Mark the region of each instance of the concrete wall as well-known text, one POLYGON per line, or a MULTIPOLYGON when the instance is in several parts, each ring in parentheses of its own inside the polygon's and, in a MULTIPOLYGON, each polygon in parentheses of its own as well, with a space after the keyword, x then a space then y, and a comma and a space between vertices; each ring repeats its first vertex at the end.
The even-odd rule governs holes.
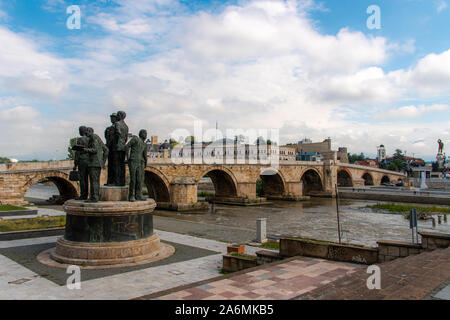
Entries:
POLYGON ((314 257, 338 261, 368 264, 372 264, 378 262, 378 252, 376 249, 345 244, 339 244, 328 242, 323 242, 311 240, 307 240, 296 238, 282 238, 280 241, 280 255, 284 257, 292 257, 297 255, 314 257))
POLYGON ((370 248, 345 244, 341 244, 290 237, 280 239, 280 256, 284 257, 303 256, 315 257, 337 261, 352 262, 356 263, 369 264, 381 263, 412 255, 418 254, 424 251, 431 251, 437 249, 448 248, 450 245, 450 234, 442 234, 436 233, 420 232, 422 240, 421 244, 388 240, 377 241, 378 248, 370 248))
POLYGON ((378 262, 384 262, 393 260, 402 257, 406 257, 410 255, 420 254, 424 250, 420 244, 414 244, 406 242, 393 241, 389 240, 377 241, 378 247, 378 262))
POLYGON ((222 270, 228 272, 234 272, 250 268, 255 267, 257 266, 257 262, 256 257, 253 259, 243 257, 228 255, 223 255, 223 265, 222 270))
POLYGON ((448 234, 431 233, 427 232, 420 232, 419 234, 421 235, 422 239, 422 247, 426 250, 432 250, 440 248, 446 248, 450 246, 450 235, 448 234))

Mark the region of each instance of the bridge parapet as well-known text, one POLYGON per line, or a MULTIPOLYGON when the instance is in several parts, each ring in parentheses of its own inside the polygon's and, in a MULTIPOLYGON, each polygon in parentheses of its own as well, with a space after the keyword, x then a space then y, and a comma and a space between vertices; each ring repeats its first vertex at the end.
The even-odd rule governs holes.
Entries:
POLYGON ((384 174, 402 177, 406 177, 406 175, 402 173, 389 170, 372 167, 359 165, 346 163, 337 163, 338 166, 344 168, 352 168, 361 170, 365 170, 373 172, 383 173, 384 174))
POLYGON ((37 162, 21 162, 5 164, 0 164, 0 172, 5 173, 3 172, 20 171, 33 171, 45 169, 57 170, 60 169, 72 168, 74 164, 72 160, 63 160, 59 161, 37 162))
MULTIPOLYGON (((194 162, 194 160, 188 159, 186 163, 181 162, 183 158, 148 158, 148 166, 157 165, 182 165, 203 166, 207 166, 222 165, 226 166, 231 165, 246 165, 250 166, 271 167, 275 167, 275 165, 268 163, 260 162, 256 160, 250 161, 252 160, 245 159, 245 161, 236 159, 232 162, 214 163, 209 163, 203 162, 201 158, 195 160, 198 160, 198 162, 194 162)), ((300 161, 280 160, 278 163, 279 166, 304 166, 321 167, 325 165, 331 165, 336 164, 332 161, 300 161)))

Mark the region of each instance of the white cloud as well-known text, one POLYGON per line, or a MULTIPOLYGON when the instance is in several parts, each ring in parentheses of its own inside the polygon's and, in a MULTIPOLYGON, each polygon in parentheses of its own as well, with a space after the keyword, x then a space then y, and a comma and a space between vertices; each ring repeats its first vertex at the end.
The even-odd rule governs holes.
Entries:
POLYGON ((448 3, 447 5, 446 1, 442 0, 436 3, 436 9, 438 13, 440 13, 448 7, 448 3))
POLYGON ((70 139, 78 135, 78 128, 81 124, 88 126, 93 127, 96 133, 102 136, 104 129, 108 123, 108 119, 104 117, 85 113, 81 113, 74 115, 69 119, 55 119, 47 114, 41 113, 37 108, 29 106, 15 106, 10 108, 0 109, 0 126, 6 133, 0 141, 0 156, 24 158, 34 158, 45 160, 42 155, 56 159, 61 159, 66 157, 68 144, 70 139))
POLYGON ((31 40, 22 35, 17 34, 5 28, 0 26, 0 56, 0 79, 3 89, 8 89, 19 90, 19 92, 37 93, 41 95, 57 96, 66 85, 63 78, 66 71, 65 62, 51 55, 51 54, 40 51, 38 46, 31 40))
MULTIPOLYGON (((335 34, 323 34, 316 29, 306 13, 310 10, 321 10, 314 1, 248 1, 232 6, 226 6, 219 12, 186 13, 177 1, 133 1, 117 0, 115 9, 102 12, 87 18, 89 23, 99 25, 107 35, 81 36, 73 41, 74 53, 70 59, 62 59, 44 51, 34 40, 0 27, 0 40, 5 40, 7 45, 0 47, 0 80, 3 85, 18 91, 40 96, 66 98, 78 107, 69 110, 64 120, 55 121, 45 130, 29 130, 41 127, 42 114, 39 121, 22 120, 8 124, 12 133, 23 121, 34 150, 43 149, 42 145, 65 151, 68 138, 76 134, 76 127, 89 119, 89 124, 102 133, 108 122, 108 113, 122 108, 128 112, 127 120, 133 133, 145 127, 150 133, 166 137, 177 128, 192 129, 194 119, 201 119, 205 126, 214 127, 217 120, 221 128, 279 128, 283 142, 298 140, 305 136, 318 140, 331 136, 336 145, 349 147, 352 152, 375 152, 375 146, 381 143, 413 150, 415 141, 422 139, 428 145, 421 150, 430 155, 435 138, 443 128, 450 128, 446 118, 435 124, 421 123, 412 128, 401 120, 432 112, 436 106, 425 100, 439 101, 449 95, 450 65, 450 51, 428 54, 408 69, 386 71, 384 65, 392 55, 409 54, 415 51, 414 39, 401 43, 394 43, 383 37, 374 37, 345 27, 335 34), (422 105, 389 110, 390 105, 400 106, 418 96, 425 99, 422 105), (393 125, 374 121, 372 114, 378 120, 393 118, 400 120, 393 125), (62 137, 52 141, 48 132, 62 137)), ((14 145, 0 139, 0 145, 13 152, 14 145)), ((17 105, 17 101, 6 100, 3 106, 12 109, 17 105)), ((27 105, 36 106, 31 100, 27 105)))
POLYGON ((416 67, 405 73, 403 81, 409 82, 409 86, 424 94, 437 94, 442 93, 449 94, 449 88, 448 84, 450 81, 450 49, 440 54, 431 53, 419 61, 416 67))
POLYGON ((434 112, 445 112, 450 110, 450 106, 445 104, 435 104, 437 105, 424 106, 426 105, 414 106, 415 105, 404 106, 397 109, 393 109, 383 113, 378 113, 373 116, 374 119, 385 119, 389 120, 396 119, 410 119, 417 118, 426 114, 434 112))

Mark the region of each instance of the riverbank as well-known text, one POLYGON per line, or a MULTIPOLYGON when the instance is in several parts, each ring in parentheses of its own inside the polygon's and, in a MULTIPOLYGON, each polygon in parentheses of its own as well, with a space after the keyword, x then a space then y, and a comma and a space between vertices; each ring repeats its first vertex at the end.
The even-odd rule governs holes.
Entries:
POLYGON ((420 218, 424 219, 430 216, 435 215, 444 215, 444 221, 446 221, 446 215, 450 213, 450 207, 423 206, 414 205, 410 205, 391 203, 378 203, 375 205, 368 205, 365 207, 372 209, 378 210, 384 212, 395 214, 402 214, 405 218, 409 219, 411 209, 416 209, 419 217, 420 218))

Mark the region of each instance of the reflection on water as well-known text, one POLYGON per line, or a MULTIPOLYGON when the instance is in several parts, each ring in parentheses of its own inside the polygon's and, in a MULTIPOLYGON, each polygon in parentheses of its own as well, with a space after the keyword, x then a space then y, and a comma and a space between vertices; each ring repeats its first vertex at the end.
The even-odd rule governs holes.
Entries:
POLYGON ((59 192, 57 188, 54 184, 50 183, 51 184, 45 184, 37 183, 33 185, 26 191, 25 198, 29 198, 46 200, 53 196, 54 195, 59 195, 59 192))
MULTIPOLYGON (((215 224, 255 230, 257 218, 267 218, 267 234, 286 234, 328 241, 338 241, 335 199, 312 198, 311 200, 303 202, 293 202, 275 201, 270 205, 254 207, 222 206, 216 205, 215 213, 208 212, 203 214, 195 213, 191 214, 162 211, 154 211, 158 215, 172 217, 179 219, 211 224, 215 224)), ((345 200, 340 199, 340 217, 343 242, 366 245, 376 246, 376 240, 387 239, 406 241, 411 241, 411 232, 408 221, 402 215, 386 214, 379 213, 364 207, 377 202, 369 201, 345 200)), ((432 228, 432 221, 419 221, 419 231, 441 232, 450 233, 450 223, 437 224, 436 228, 432 228)))
MULTIPOLYGON (((171 217, 182 220, 235 227, 256 230, 256 218, 267 218, 267 228, 268 234, 286 234, 328 241, 338 241, 335 199, 312 198, 311 200, 303 202, 295 202, 273 201, 271 205, 245 207, 216 205, 215 213, 208 212, 182 213, 155 210, 156 215, 171 217)), ((378 203, 374 201, 363 201, 340 199, 340 217, 343 242, 375 246, 377 240, 386 239, 405 241, 411 241, 411 232, 408 221, 402 215, 378 213, 370 209, 365 208, 367 204, 378 203)), ((29 189, 26 196, 32 198, 47 199, 52 196, 59 193, 55 186, 36 184, 29 189)), ((420 231, 450 233, 450 216, 449 222, 436 225, 433 229, 431 220, 418 222, 420 231)))

